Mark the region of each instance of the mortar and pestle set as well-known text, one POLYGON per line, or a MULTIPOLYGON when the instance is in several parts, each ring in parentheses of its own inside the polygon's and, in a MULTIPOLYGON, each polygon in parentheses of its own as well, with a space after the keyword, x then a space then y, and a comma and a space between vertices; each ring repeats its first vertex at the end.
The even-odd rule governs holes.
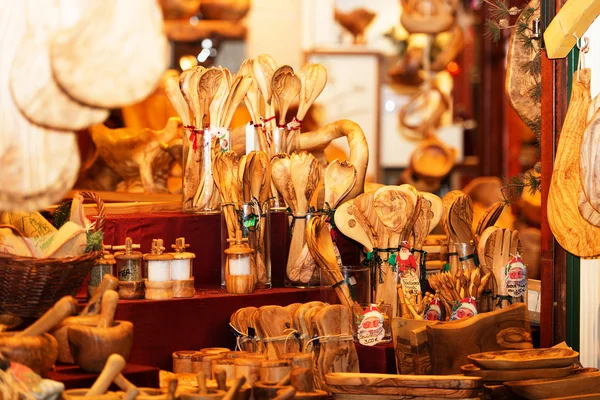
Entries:
POLYGON ((226 371, 219 369, 215 371, 216 380, 218 387, 216 388, 207 387, 206 377, 203 371, 199 371, 197 375, 198 389, 196 393, 183 393, 180 397, 181 400, 248 400, 250 397, 251 387, 245 384, 246 380, 243 376, 235 380, 231 386, 226 386, 226 371))
POLYGON ((8 332, 0 333, 0 348, 2 352, 10 361, 20 363, 30 368, 35 372, 41 375, 50 370, 56 361, 58 356, 58 343, 54 337, 46 333, 68 316, 72 315, 76 312, 77 300, 70 296, 65 296, 59 300, 56 304, 34 323, 23 331, 17 332, 8 332))

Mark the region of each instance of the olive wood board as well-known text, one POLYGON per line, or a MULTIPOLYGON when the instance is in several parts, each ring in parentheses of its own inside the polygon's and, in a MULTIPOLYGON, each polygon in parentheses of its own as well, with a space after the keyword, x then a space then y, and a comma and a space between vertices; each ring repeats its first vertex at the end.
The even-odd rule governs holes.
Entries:
POLYGON ((447 375, 443 376, 427 375, 400 375, 369 373, 329 373, 325 375, 325 380, 328 386, 334 386, 338 387, 343 386, 347 387, 356 386, 367 386, 371 388, 426 388, 449 389, 478 389, 481 385, 481 379, 478 377, 472 377, 461 375, 447 375))
POLYGON ((509 350, 472 354, 467 357, 472 363, 482 368, 488 369, 501 370, 553 368, 564 367, 571 365, 578 360, 579 353, 570 349, 560 348, 548 348, 545 349, 509 350))
MULTIPOLYGON (((332 393, 359 394, 405 396, 409 395, 416 396, 438 398, 454 398, 477 397, 479 393, 479 389, 450 389, 432 388, 396 387, 383 387, 361 386, 352 385, 348 386, 340 385, 327 385, 328 390, 332 393)), ((428 377, 432 376, 424 376, 428 377)))
POLYGON ((487 382, 501 382, 514 381, 526 379, 545 379, 562 378, 573 374, 574 370, 573 366, 571 365, 565 367, 555 368, 528 369, 494 370, 484 369, 472 364, 468 364, 461 367, 462 372, 466 376, 480 377, 487 382))
MULTIPOLYGON (((415 400, 435 400, 441 397, 418 396, 410 395, 367 395, 357 394, 333 393, 333 399, 338 400, 408 400, 406 399, 415 400)), ((456 398, 456 400, 478 400, 481 398, 478 396, 476 397, 472 397, 456 398)))
POLYGON ((587 373, 575 374, 569 377, 558 379, 539 379, 508 382, 504 384, 511 392, 528 399, 545 399, 558 394, 562 396, 577 396, 578 399, 581 395, 600 393, 600 372, 591 372, 587 373))
POLYGON ((572 400, 579 399, 589 399, 587 400, 596 399, 596 400, 600 399, 600 391, 599 393, 595 393, 583 395, 579 395, 562 397, 555 397, 544 399, 545 400, 569 400, 574 399, 572 400))

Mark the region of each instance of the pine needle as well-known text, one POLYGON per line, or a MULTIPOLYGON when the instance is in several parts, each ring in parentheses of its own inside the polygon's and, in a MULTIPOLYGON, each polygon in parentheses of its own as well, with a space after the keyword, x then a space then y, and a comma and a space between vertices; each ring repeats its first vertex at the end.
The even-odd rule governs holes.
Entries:
POLYGON ((61 203, 59 205, 52 214, 51 221, 52 225, 57 229, 60 229, 66 222, 70 220, 70 215, 72 200, 68 200, 61 203))
POLYGON ((500 27, 499 23, 493 20, 489 19, 485 20, 484 36, 488 37, 495 43, 499 42, 501 38, 501 32, 502 28, 500 27))

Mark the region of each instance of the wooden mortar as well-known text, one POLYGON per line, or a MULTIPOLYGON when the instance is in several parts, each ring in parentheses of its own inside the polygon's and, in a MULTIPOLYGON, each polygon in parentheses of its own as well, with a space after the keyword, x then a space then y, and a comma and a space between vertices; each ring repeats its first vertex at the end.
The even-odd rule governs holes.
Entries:
POLYGON ((65 391, 63 394, 64 400, 81 400, 85 397, 86 400, 90 399, 97 400, 121 400, 123 397, 123 392, 105 392, 126 365, 125 359, 121 356, 117 354, 113 354, 108 359, 98 377, 90 389, 74 389, 65 391))
POLYGON ((192 356, 198 353, 197 351, 189 350, 180 350, 182 351, 177 351, 172 354, 173 365, 172 370, 173 368, 173 373, 193 373, 192 362, 192 356))
POLYGON ((109 290, 104 295, 102 301, 102 309, 99 322, 96 327, 86 326, 69 326, 67 332, 69 344, 73 358, 78 365, 84 370, 90 372, 100 372, 111 355, 118 355, 127 360, 133 343, 133 324, 128 321, 113 321, 114 314, 117 306, 119 295, 114 290, 109 290))
POLYGON ((173 281, 150 281, 146 279, 144 280, 145 288, 145 299, 158 300, 169 299, 173 298, 173 281))
POLYGON ((289 385, 290 381, 290 375, 288 372, 282 379, 275 383, 267 383, 260 381, 254 383, 253 390, 253 395, 255 400, 269 400, 277 397, 279 390, 283 390, 293 388, 289 385))
POLYGON ((23 331, 19 332, 0 333, 0 348, 5 356, 13 362, 24 364, 40 375, 50 370, 56 361, 58 356, 58 343, 54 337, 46 333, 57 325, 66 317, 75 313, 77 302, 72 296, 66 296, 61 299, 49 310, 33 324, 23 331))
POLYGON ((240 378, 238 377, 244 376, 248 385, 253 386, 255 382, 260 379, 260 364, 263 359, 259 358, 235 358, 235 378, 240 378))
POLYGON ((265 384, 276 384, 289 375, 292 369, 292 365, 291 361, 287 360, 262 360, 260 368, 260 381, 265 384))
POLYGON ((312 367, 310 368, 295 367, 290 374, 290 379, 292 387, 296 390, 295 399, 318 400, 325 400, 329 394, 322 390, 315 390, 314 385, 314 377, 312 371, 312 367))
POLYGON ((250 396, 252 392, 252 387, 244 383, 246 382, 244 375, 232 381, 233 385, 227 385, 227 379, 226 371, 219 366, 215 368, 214 373, 214 378, 217 383, 219 391, 220 390, 228 392, 225 397, 226 398, 230 397, 235 400, 249 400, 250 396))
POLYGON ((58 343, 58 361, 63 363, 74 364, 75 362, 72 356, 68 341, 67 332, 67 327, 71 325, 97 326, 100 318, 99 314, 101 307, 102 297, 107 290, 117 290, 119 286, 119 282, 116 277, 106 274, 95 292, 84 309, 79 315, 66 318, 50 332, 56 339, 58 343))

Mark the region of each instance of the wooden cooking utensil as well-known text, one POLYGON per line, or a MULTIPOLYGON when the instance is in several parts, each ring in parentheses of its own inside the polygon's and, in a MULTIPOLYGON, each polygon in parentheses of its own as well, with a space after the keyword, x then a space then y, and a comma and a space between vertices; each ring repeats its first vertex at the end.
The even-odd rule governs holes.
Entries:
POLYGON ((321 382, 325 382, 325 374, 332 372, 359 372, 358 358, 354 344, 352 333, 352 327, 353 315, 350 309, 341 305, 330 305, 321 309, 316 315, 315 320, 320 340, 320 350, 318 360, 319 367, 318 372, 321 382))
POLYGON ((461 367, 462 373, 466 376, 480 377, 482 381, 493 382, 500 382, 515 381, 527 379, 538 379, 561 378, 573 374, 574 370, 572 365, 556 368, 515 369, 497 370, 484 369, 472 364, 468 364, 461 367))
POLYGON ((547 210, 548 221, 553 234, 564 249, 581 257, 595 257, 600 255, 600 228, 591 224, 580 214, 578 206, 578 193, 581 185, 580 168, 580 151, 587 118, 587 114, 591 100, 590 90, 591 72, 588 68, 575 72, 573 88, 569 107, 561 133, 556 155, 548 199, 547 210))
POLYGON ((577 399, 587 398, 584 395, 600 393, 600 372, 591 372, 589 373, 575 374, 568 377, 556 379, 538 379, 507 382, 504 384, 511 392, 528 399, 549 399, 558 395, 563 396, 572 396, 577 399))
POLYGON ((100 374, 90 389, 86 394, 86 397, 97 396, 104 394, 117 375, 121 372, 121 370, 125 367, 126 363, 125 359, 121 356, 117 354, 114 354, 109 357, 100 374))
POLYGON ((466 357, 482 350, 489 351, 532 348, 530 328, 527 307, 525 303, 517 303, 506 308, 480 314, 473 317, 445 324, 430 325, 426 327, 431 359, 432 375, 444 375, 461 373, 460 367, 471 362, 466 357), (470 338, 463 341, 461 346, 452 343, 452 338, 470 338))
POLYGON ((228 70, 223 68, 214 68, 217 72, 214 73, 220 72, 221 78, 222 79, 214 78, 213 82, 214 86, 211 90, 214 91, 215 94, 210 104, 209 109, 209 117, 211 126, 218 127, 222 113, 223 107, 226 101, 229 90, 229 85, 227 78, 228 70))
POLYGON ((471 199, 468 195, 461 195, 454 199, 449 211, 447 223, 449 232, 456 251, 459 257, 463 259, 461 262, 463 272, 460 267, 457 271, 457 275, 462 275, 464 271, 469 276, 476 267, 473 256, 474 254, 474 243, 472 231, 472 227, 473 211, 471 199))
POLYGON ((75 363, 79 365, 83 370, 91 372, 100 372, 111 354, 118 354, 127 359, 133 343, 133 324, 128 321, 121 321, 113 322, 113 320, 119 298, 117 292, 110 290, 105 293, 102 300, 102 312, 97 327, 83 326, 72 325, 68 327, 67 335, 75 363))
POLYGON ((413 247, 416 251, 414 257, 417 264, 417 276, 420 276, 421 259, 423 255, 420 251, 423 247, 426 238, 437 225, 439 222, 443 213, 443 204, 441 199, 437 196, 433 194, 425 192, 419 192, 423 197, 421 201, 421 206, 418 212, 418 216, 413 227, 413 234, 414 238, 413 247))
POLYGON ((279 117, 278 121, 280 127, 286 124, 286 117, 289 107, 298 96, 301 89, 301 80, 295 75, 292 67, 285 65, 280 67, 273 73, 272 82, 272 94, 279 112, 279 117))
POLYGON ((26 31, 26 13, 25 2, 11 2, 4 5, 0 19, 0 49, 2 56, 0 63, 0 168, 3 172, 0 193, 0 208, 7 212, 12 210, 27 211, 39 210, 62 199, 75 182, 79 169, 80 162, 76 137, 72 132, 49 129, 33 124, 21 114, 14 102, 10 89, 10 72, 14 57, 19 48, 19 44, 26 31))
POLYGON ((429 87, 425 86, 405 105, 400 109, 399 120, 401 125, 411 130, 427 135, 439 125, 442 115, 448 108, 448 100, 446 96, 440 89, 433 85, 429 85, 429 87))
POLYGON ((275 156, 271 160, 271 175, 272 181, 278 191, 282 196, 294 214, 297 209, 297 205, 296 192, 295 192, 291 177, 291 161, 289 155, 281 153, 275 156))
POLYGON ((469 361, 481 368, 497 370, 531 369, 560 368, 570 366, 578 359, 579 353, 571 349, 565 348, 547 348, 543 349, 512 350, 498 351, 494 351, 472 354, 467 357, 469 361))
POLYGON ((189 107, 182 93, 181 89, 179 85, 179 78, 174 76, 169 76, 165 82, 165 90, 167 97, 185 126, 187 126, 191 124, 189 107))
POLYGON ((89 4, 79 22, 71 28, 57 33, 53 38, 51 48, 51 60, 54 77, 62 88, 72 97, 83 103, 99 107, 116 108, 139 101, 147 97, 155 88, 159 82, 168 62, 168 41, 162 30, 162 13, 157 3, 138 0, 123 2, 112 1, 94 1, 89 4), (113 83, 106 86, 107 80, 113 83))
POLYGON ((321 93, 325 87, 327 80, 327 70, 322 64, 305 64, 300 71, 299 74, 301 86, 301 90, 299 96, 299 104, 296 116, 296 121, 302 121, 306 115, 310 107, 321 93))
POLYGON ((262 334, 261 337, 266 338, 267 355, 269 360, 273 360, 280 359, 283 354, 289 352, 299 351, 298 343, 292 335, 286 343, 287 334, 286 330, 292 326, 292 320, 291 316, 287 310, 280 306, 264 306, 258 309, 258 323, 262 334), (278 338, 275 340, 270 340, 267 338, 278 338))
POLYGON ((507 203, 499 201, 495 203, 488 207, 484 214, 480 219, 477 226, 475 233, 477 237, 480 237, 483 232, 489 227, 493 226, 501 215, 507 203))
POLYGON ((226 107, 222 111, 220 126, 229 127, 234 114, 239 105, 246 95, 252 84, 252 78, 248 75, 243 76, 239 76, 236 78, 225 103, 226 107))
POLYGON ((271 86, 273 75, 277 67, 275 60, 270 56, 266 54, 260 54, 254 61, 252 68, 253 77, 256 82, 264 102, 265 116, 265 126, 270 127, 274 127, 276 125, 272 119, 274 116, 274 106, 272 103, 272 88, 271 86))
POLYGON ((337 159, 334 159, 327 167, 324 178, 325 192, 325 203, 327 203, 331 209, 336 209, 339 205, 353 188, 356 183, 357 178, 356 173, 356 169, 350 162, 346 161, 341 162, 337 159))
POLYGON ((189 96, 190 96, 191 110, 194 117, 194 125, 198 128, 204 128, 203 118, 205 113, 204 105, 199 93, 199 81, 206 70, 203 66, 197 66, 192 68, 187 81, 189 96))
MULTIPOLYGON (((10 81, 13 100, 23 114, 31 121, 39 125, 50 127, 56 129, 77 131, 102 122, 108 117, 108 110, 102 108, 90 107, 73 100, 59 87, 53 78, 51 69, 49 49, 52 37, 56 32, 69 27, 60 17, 61 12, 65 11, 66 6, 60 3, 46 3, 33 0, 27 2, 27 32, 23 37, 14 58, 10 74, 10 81)), ((78 2, 68 5, 71 12, 75 14, 81 14, 83 8, 78 2)))
POLYGON ((372 252, 374 245, 374 239, 369 230, 364 228, 364 225, 360 223, 362 216, 356 215, 360 213, 354 205, 354 200, 350 200, 337 207, 334 217, 336 227, 346 236, 362 244, 367 252, 372 252))

